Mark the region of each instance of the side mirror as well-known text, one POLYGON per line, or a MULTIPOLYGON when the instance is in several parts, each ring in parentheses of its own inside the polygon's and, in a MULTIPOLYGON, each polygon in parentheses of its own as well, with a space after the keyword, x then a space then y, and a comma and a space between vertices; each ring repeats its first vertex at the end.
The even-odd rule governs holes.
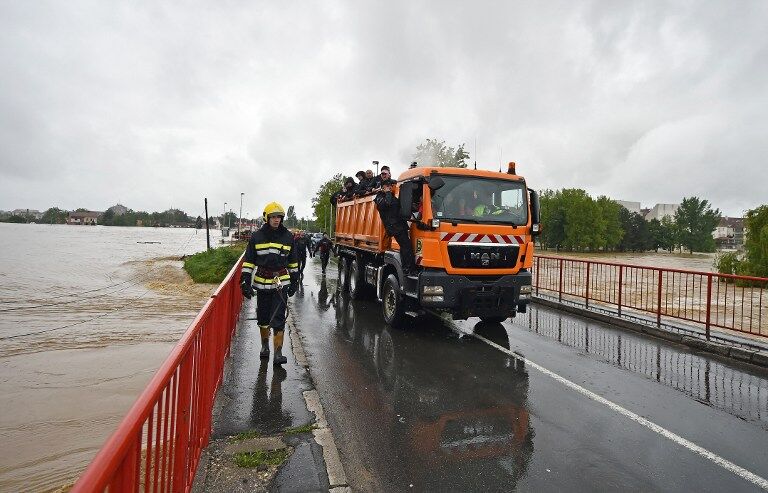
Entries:
POLYGON ((406 182, 399 184, 399 199, 400 207, 399 216, 403 219, 407 220, 411 219, 412 209, 413 194, 417 184, 413 182, 406 182))
POLYGON ((444 180, 441 177, 437 176, 432 176, 428 181, 428 186, 433 192, 443 187, 445 184, 444 180))
POLYGON ((540 204, 539 197, 538 193, 534 190, 529 190, 530 199, 530 203, 531 219, 532 228, 531 232, 532 236, 537 236, 541 233, 540 222, 540 204))

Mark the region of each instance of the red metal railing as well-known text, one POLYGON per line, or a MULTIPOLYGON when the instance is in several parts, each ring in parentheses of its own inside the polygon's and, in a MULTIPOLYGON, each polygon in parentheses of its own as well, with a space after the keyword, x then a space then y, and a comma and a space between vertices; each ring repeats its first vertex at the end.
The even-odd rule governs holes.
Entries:
POLYGON ((202 451, 208 443, 211 426, 212 408, 216 392, 221 382, 225 359, 229 352, 231 338, 237 323, 242 299, 237 281, 242 257, 207 302, 110 438, 106 442, 75 485, 72 492, 107 491, 112 492, 173 492, 190 490, 202 451))
POLYGON ((536 256, 534 267, 534 290, 537 295, 542 291, 550 293, 560 301, 582 301, 588 309, 592 305, 616 307, 620 316, 627 311, 654 316, 657 324, 661 325, 663 320, 676 319, 702 326, 709 340, 712 328, 726 329, 762 337, 768 337, 768 278, 764 278, 642 266, 546 256, 536 256))

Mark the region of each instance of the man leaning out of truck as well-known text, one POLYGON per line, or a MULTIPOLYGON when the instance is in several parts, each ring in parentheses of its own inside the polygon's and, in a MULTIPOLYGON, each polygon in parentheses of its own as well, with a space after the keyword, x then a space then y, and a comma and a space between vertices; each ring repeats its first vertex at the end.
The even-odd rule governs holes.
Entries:
POLYGON ((414 251, 408 233, 409 229, 406 221, 399 216, 400 206, 399 199, 395 197, 392 191, 392 186, 397 183, 394 179, 382 180, 381 191, 376 194, 375 202, 383 224, 387 234, 395 238, 400 246, 400 253, 403 270, 406 274, 414 274, 416 271, 414 260, 414 251))

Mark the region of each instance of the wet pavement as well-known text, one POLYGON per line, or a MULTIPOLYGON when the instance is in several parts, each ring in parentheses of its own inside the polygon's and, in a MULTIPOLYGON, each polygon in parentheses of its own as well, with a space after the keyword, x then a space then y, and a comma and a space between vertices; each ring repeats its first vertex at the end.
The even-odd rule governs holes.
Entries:
MULTIPOLYGON (((314 261, 308 262, 303 288, 293 299, 292 312, 303 341, 312 376, 336 440, 350 486, 358 491, 593 491, 597 490, 664 491, 757 491, 768 476, 768 375, 763 369, 739 364, 537 305, 510 322, 488 325, 471 320, 451 323, 431 316, 419 319, 400 330, 384 325, 379 304, 374 301, 352 301, 336 292, 335 268, 324 279, 314 261)), ((289 387, 307 385, 306 379, 289 371, 283 386, 283 403, 289 387)), ((300 421, 300 412, 291 410, 291 420, 300 421)))

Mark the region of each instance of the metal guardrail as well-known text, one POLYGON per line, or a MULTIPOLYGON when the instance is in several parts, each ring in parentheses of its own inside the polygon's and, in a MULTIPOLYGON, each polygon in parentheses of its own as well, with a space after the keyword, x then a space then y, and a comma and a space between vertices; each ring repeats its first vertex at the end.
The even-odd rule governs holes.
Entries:
POLYGON ((534 266, 534 290, 537 295, 542 291, 553 294, 560 301, 582 301, 586 308, 595 305, 615 307, 620 317, 627 311, 637 314, 649 314, 656 319, 657 325, 662 325, 663 321, 673 319, 685 321, 702 327, 709 340, 712 328, 725 329, 768 339, 768 278, 755 277, 652 267, 546 256, 536 256, 534 266))
POLYGON ((170 492, 190 490, 203 448, 207 446, 211 429, 212 409, 216 391, 221 383, 225 359, 229 353, 231 339, 238 320, 242 299, 237 281, 242 261, 242 256, 199 313, 112 435, 105 443, 73 488, 72 492, 107 491, 111 492, 135 491, 170 492))

